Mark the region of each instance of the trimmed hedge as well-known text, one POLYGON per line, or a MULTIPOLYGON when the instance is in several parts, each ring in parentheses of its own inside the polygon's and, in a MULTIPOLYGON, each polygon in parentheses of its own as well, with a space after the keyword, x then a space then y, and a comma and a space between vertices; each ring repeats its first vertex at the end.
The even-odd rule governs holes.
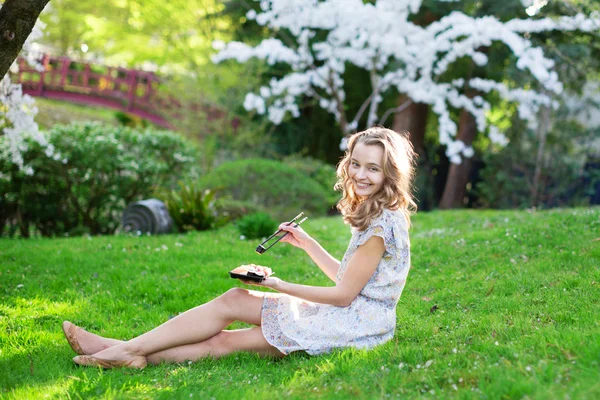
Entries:
POLYGON ((287 165, 295 169, 318 182, 324 189, 331 207, 335 206, 341 196, 341 194, 333 189, 337 179, 335 167, 320 160, 309 157, 302 157, 298 155, 292 155, 284 158, 283 162, 287 165))
POLYGON ((326 190, 317 182, 301 173, 297 170, 278 161, 263 159, 245 159, 224 163, 200 179, 199 184, 203 187, 216 190, 219 196, 225 196, 232 199, 252 203, 265 210, 278 221, 290 220, 302 210, 311 216, 320 216, 326 214, 330 206, 326 190))

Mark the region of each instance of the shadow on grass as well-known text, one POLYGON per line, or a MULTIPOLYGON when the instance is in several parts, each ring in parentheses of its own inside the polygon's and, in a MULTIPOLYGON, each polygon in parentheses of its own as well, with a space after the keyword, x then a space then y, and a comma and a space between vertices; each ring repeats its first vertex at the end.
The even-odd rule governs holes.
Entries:
POLYGON ((55 381, 66 372, 76 368, 71 359, 75 355, 65 341, 63 345, 39 346, 28 351, 22 351, 17 354, 0 359, 0 380, 3 384, 2 391, 9 391, 17 389, 24 386, 38 386, 47 384, 48 382, 55 381))

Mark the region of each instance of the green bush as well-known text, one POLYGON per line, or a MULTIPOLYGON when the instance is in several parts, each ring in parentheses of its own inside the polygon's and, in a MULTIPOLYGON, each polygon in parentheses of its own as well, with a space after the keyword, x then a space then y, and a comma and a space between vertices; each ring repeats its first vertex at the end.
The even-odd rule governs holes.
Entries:
POLYGON ((245 202, 249 202, 263 209, 276 219, 281 221, 288 220, 301 211, 313 216, 324 215, 329 207, 326 191, 314 180, 302 174, 295 169, 277 161, 262 159, 246 159, 224 163, 200 179, 201 186, 205 188, 219 188, 219 196, 245 202))
POLYGON ((247 215, 262 212, 264 212, 264 209, 252 203, 236 200, 224 198, 220 198, 215 201, 215 207, 217 214, 228 221, 235 221, 247 215))
POLYGON ((221 220, 217 218, 217 212, 213 201, 215 192, 208 190, 202 190, 190 183, 185 183, 181 181, 178 184, 179 188, 159 195, 165 204, 170 215, 179 232, 186 232, 194 230, 207 230, 216 226, 221 220))
POLYGON ((23 155, 26 164, 34 169, 34 175, 27 175, 14 164, 7 154, 8 139, 0 136, 0 228, 0 232, 11 234, 18 229, 23 237, 28 237, 32 231, 47 236, 73 234, 86 231, 92 234, 113 233, 119 225, 122 212, 130 202, 149 197, 156 187, 172 188, 184 176, 197 176, 198 150, 191 142, 171 132, 148 129, 142 131, 124 127, 108 127, 87 122, 86 124, 56 125, 46 133, 48 141, 55 149, 53 158, 48 157, 42 147, 30 139, 23 155))
POLYGON ((148 121, 142 118, 132 114, 120 111, 114 113, 116 121, 121 125, 130 127, 135 128, 145 128, 149 126, 148 121))
POLYGON ((268 213, 256 213, 254 214, 250 214, 238 220, 236 224, 240 233, 248 239, 257 239, 270 236, 274 232, 276 231, 278 224, 268 213))
POLYGON ((286 165, 295 169, 305 175, 313 179, 321 185, 327 195, 327 199, 330 205, 334 206, 340 198, 341 194, 333 190, 333 188, 336 182, 336 169, 335 167, 320 160, 309 157, 302 157, 298 155, 292 155, 284 158, 283 161, 286 165))

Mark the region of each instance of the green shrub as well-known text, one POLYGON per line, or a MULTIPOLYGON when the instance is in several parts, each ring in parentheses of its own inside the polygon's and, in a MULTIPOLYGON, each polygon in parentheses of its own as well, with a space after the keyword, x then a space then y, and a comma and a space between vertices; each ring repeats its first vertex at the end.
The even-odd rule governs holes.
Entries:
POLYGON ((331 206, 334 206, 340 198, 341 194, 333 189, 336 182, 336 169, 335 167, 320 160, 309 157, 302 157, 298 155, 291 155, 283 159, 284 164, 295 169, 305 175, 313 179, 321 185, 327 195, 327 200, 331 206))
POLYGON ((235 221, 247 215, 255 213, 264 212, 263 208, 252 203, 236 200, 224 198, 220 198, 215 201, 215 208, 218 215, 225 219, 229 221, 235 221))
POLYGON ((170 215, 179 232, 187 232, 193 230, 207 230, 213 228, 220 221, 217 217, 217 213, 213 201, 215 192, 210 190, 201 190, 196 186, 189 183, 180 182, 178 183, 179 189, 169 191, 160 196, 165 204, 170 215))
POLYGON ((116 121, 121 125, 130 127, 135 128, 145 128, 149 126, 148 121, 144 119, 133 114, 128 113, 120 111, 114 113, 116 121))
POLYGON ((274 221, 268 213, 256 213, 254 214, 250 214, 238 220, 236 224, 240 233, 248 239, 257 239, 269 236, 276 231, 278 225, 276 221, 274 221))
POLYGON ((9 144, 5 137, 0 137, 0 218, 2 232, 14 233, 18 226, 23 237, 28 237, 32 230, 46 236, 61 235, 89 230, 91 234, 113 233, 119 225, 122 212, 130 202, 149 197, 156 187, 172 188, 184 176, 197 176, 198 150, 191 142, 171 132, 147 129, 142 131, 124 127, 108 127, 97 124, 85 124, 57 125, 45 133, 49 142, 54 148, 56 156, 49 159, 42 147, 33 141, 29 141, 23 155, 26 164, 34 168, 34 174, 30 176, 21 171, 12 161, 5 150, 9 144))
POLYGON ((219 187, 219 196, 251 203, 266 210, 271 216, 280 221, 288 220, 300 212, 303 211, 314 216, 325 214, 329 207, 326 191, 314 180, 302 174, 295 169, 277 161, 262 159, 246 159, 224 163, 200 179, 200 184, 205 188, 212 188, 219 187))

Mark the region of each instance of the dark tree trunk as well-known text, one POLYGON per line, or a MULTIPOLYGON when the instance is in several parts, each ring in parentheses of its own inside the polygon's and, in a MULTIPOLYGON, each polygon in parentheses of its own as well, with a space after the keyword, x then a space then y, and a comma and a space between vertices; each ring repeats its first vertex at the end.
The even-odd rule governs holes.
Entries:
POLYGON ((6 0, 0 9, 0 80, 4 77, 21 50, 25 41, 32 31, 37 19, 49 0, 6 0))
MULTIPOLYGON (((464 206, 464 200, 466 192, 466 185, 467 185, 472 164, 471 159, 464 157, 461 164, 451 164, 449 170, 443 194, 439 206, 442 209, 460 208, 464 206)), ((457 140, 464 142, 466 146, 470 146, 475 138, 477 133, 476 123, 474 117, 467 111, 463 109, 460 115, 457 140)))
POLYGON ((29 224, 28 219, 24 220, 23 219, 21 213, 20 206, 17 210, 17 221, 21 235, 24 238, 28 238, 30 237, 29 232, 29 224))
MULTIPOLYGON (((410 139, 416 152, 422 157, 425 152, 425 131, 429 107, 428 104, 412 102, 404 111, 395 114, 392 127, 393 130, 398 132, 402 131, 406 131, 410 132, 410 139)), ((398 101, 399 106, 411 100, 407 95, 400 95, 398 101)))
POLYGON ((540 113, 540 119, 537 131, 537 135, 539 140, 535 168, 531 193, 531 202, 532 206, 537 207, 540 200, 541 190, 540 191, 541 182, 541 178, 544 161, 544 154, 547 135, 550 129, 550 118, 551 109, 548 107, 543 107, 540 113))

